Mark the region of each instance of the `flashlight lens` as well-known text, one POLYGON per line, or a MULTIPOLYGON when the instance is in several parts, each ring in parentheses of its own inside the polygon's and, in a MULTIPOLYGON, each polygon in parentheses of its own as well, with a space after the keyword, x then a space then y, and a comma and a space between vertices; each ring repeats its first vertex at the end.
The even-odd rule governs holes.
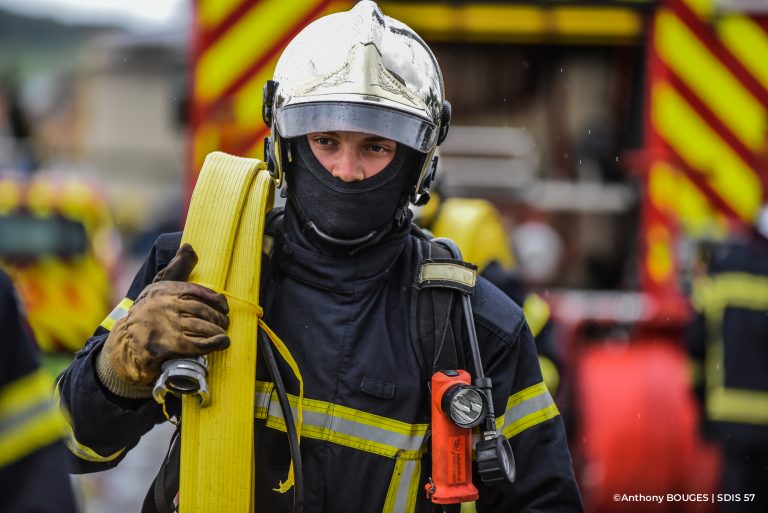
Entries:
POLYGON ((480 424, 484 420, 486 409, 485 398, 476 388, 468 386, 457 386, 445 392, 448 399, 447 410, 454 423, 460 427, 466 428, 470 428, 480 424))

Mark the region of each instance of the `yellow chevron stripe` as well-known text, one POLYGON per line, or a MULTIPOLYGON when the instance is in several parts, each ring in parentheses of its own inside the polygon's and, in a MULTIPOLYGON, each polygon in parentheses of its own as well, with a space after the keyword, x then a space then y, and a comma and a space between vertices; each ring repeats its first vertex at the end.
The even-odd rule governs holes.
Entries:
POLYGON ((715 5, 715 1, 711 0, 681 0, 686 4, 702 19, 711 19, 714 11, 715 5))
MULTIPOLYGON (((263 67, 263 69, 256 75, 234 95, 234 105, 235 115, 237 123, 244 126, 253 127, 254 123, 260 124, 262 117, 262 93, 264 84, 267 80, 271 79, 279 56, 276 56, 273 60, 263 67)), ((334 2, 325 10, 321 13, 319 17, 350 8, 349 2, 334 2)), ((262 158, 262 152, 253 154, 258 158, 262 158)), ((261 147, 261 141, 254 146, 261 147)))
POLYGON ((275 39, 297 24, 311 9, 316 2, 306 2, 299 7, 283 0, 265 0, 255 6, 245 15, 199 59, 196 67, 195 84, 195 97, 201 101, 209 101, 219 97, 227 86, 233 82, 242 72, 262 55, 274 43, 275 39))
POLYGON ((675 16, 668 12, 660 12, 657 18, 656 44, 661 57, 737 136, 749 147, 755 147, 762 143, 765 136, 766 120, 766 110, 743 86, 720 61, 710 54, 694 35, 675 16))
POLYGON ((673 168, 663 163, 654 163, 649 173, 648 191, 652 203, 662 210, 676 211, 681 222, 683 230, 688 234, 694 237, 711 237, 720 238, 725 236, 728 228, 723 216, 712 209, 708 201, 696 186, 684 175, 673 168))
POLYGON ((206 29, 210 29, 216 26, 232 11, 244 0, 202 0, 197 2, 198 8, 198 14, 197 18, 201 28, 206 29))
POLYGON ((761 190, 758 178, 724 142, 699 117, 678 93, 666 84, 657 84, 653 87, 651 110, 656 131, 671 144, 692 167, 706 174, 707 180, 713 187, 743 219, 751 222, 760 204, 761 198, 761 190))
POLYGON ((649 278, 656 283, 668 283, 674 270, 674 253, 672 247, 672 239, 669 229, 665 226, 657 222, 653 221, 645 230, 644 236, 646 248, 647 248, 645 262, 649 278))
POLYGON ((276 57, 267 65, 236 93, 233 100, 236 120, 238 124, 249 127, 260 126, 262 122, 263 87, 267 80, 272 78, 277 59, 276 57))
POLYGON ((768 36, 749 16, 739 15, 729 15, 721 20, 717 27, 719 37, 725 45, 742 63, 749 71, 764 87, 768 89, 768 36))

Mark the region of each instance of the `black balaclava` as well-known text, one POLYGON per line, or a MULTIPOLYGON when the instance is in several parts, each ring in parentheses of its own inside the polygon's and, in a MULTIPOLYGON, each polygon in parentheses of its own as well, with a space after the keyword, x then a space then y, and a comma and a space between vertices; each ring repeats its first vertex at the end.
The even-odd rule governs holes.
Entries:
POLYGON ((362 181, 346 182, 332 175, 317 159, 312 152, 306 137, 298 137, 290 140, 292 160, 287 167, 286 178, 288 185, 288 197, 298 214, 305 229, 315 238, 326 244, 341 247, 355 248, 381 238, 395 227, 403 224, 408 218, 407 200, 414 173, 412 166, 418 153, 398 143, 394 158, 384 169, 375 175, 362 181))

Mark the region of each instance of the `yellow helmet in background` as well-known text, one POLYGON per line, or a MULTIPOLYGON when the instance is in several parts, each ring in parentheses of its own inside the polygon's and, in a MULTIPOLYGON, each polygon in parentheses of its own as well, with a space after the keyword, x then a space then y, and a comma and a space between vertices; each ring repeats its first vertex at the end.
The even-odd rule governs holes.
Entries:
POLYGON ((491 262, 496 261, 503 267, 510 270, 515 267, 515 261, 505 229, 498 211, 489 201, 483 199, 451 198, 442 202, 434 220, 426 226, 436 237, 446 237, 455 241, 461 250, 463 259, 478 266, 480 272, 491 262))
POLYGON ((50 174, 30 176, 6 174, 0 176, 0 264, 11 277, 18 291, 37 342, 43 352, 70 354, 80 349, 93 330, 109 311, 114 299, 112 284, 119 254, 119 238, 111 217, 106 198, 95 184, 78 177, 50 174))

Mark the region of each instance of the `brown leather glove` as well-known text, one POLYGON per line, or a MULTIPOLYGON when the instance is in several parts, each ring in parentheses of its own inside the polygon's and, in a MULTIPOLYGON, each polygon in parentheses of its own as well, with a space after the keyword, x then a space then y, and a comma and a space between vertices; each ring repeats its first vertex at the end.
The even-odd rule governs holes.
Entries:
POLYGON ((182 245, 172 260, 141 293, 127 315, 116 322, 105 343, 97 361, 97 372, 102 383, 114 393, 124 397, 149 397, 154 383, 161 371, 161 366, 164 361, 175 358, 201 355, 229 347, 230 341, 226 333, 229 323, 227 315, 229 310, 225 296, 200 285, 185 282, 197 262, 197 256, 189 244, 182 245))

